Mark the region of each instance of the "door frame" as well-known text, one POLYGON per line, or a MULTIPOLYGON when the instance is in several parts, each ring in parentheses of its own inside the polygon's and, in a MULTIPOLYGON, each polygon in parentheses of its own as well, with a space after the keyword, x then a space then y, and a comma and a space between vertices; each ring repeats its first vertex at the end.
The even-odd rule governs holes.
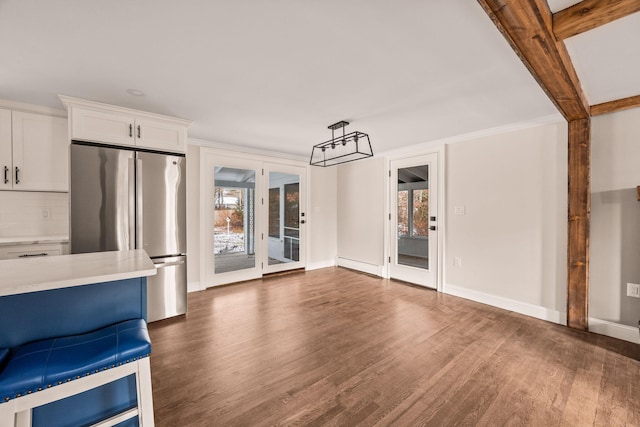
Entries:
POLYGON ((391 234, 394 228, 391 223, 393 216, 391 210, 396 196, 392 190, 391 174, 391 162, 423 156, 430 155, 436 155, 437 173, 437 209, 436 209, 438 233, 437 234, 437 256, 435 261, 437 269, 435 277, 435 290, 442 293, 444 289, 445 271, 444 267, 445 253, 446 214, 445 205, 445 146, 441 145, 424 151, 412 152, 400 150, 396 153, 385 155, 385 176, 386 180, 385 193, 385 211, 384 242, 385 252, 383 274, 385 278, 391 279, 391 259, 392 249, 391 245, 396 244, 396 241, 391 234))

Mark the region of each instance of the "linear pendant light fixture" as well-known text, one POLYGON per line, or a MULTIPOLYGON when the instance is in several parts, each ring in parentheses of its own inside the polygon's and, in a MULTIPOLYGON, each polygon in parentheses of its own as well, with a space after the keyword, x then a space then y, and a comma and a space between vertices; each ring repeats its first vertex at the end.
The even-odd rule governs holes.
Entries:
POLYGON ((330 140, 313 146, 309 165, 325 167, 353 161, 373 156, 370 140, 368 135, 364 133, 356 131, 345 134, 345 127, 350 124, 345 121, 341 121, 327 127, 332 130, 332 138, 330 140), (342 128, 342 136, 335 137, 335 131, 342 128))

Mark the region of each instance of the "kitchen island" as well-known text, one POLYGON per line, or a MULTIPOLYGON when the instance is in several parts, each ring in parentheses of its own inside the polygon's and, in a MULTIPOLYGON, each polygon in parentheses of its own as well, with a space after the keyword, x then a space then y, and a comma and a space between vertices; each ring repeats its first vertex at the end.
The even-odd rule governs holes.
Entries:
MULTIPOLYGON (((79 335, 132 319, 146 319, 146 277, 156 274, 156 269, 144 250, 132 250, 9 260, 0 261, 0 349, 12 349, 28 343, 59 337, 79 335)), ((33 426, 82 425, 108 417, 113 413, 137 404, 135 377, 128 377, 78 395, 33 409, 33 426)), ((0 385, 6 367, 0 362, 0 385)))

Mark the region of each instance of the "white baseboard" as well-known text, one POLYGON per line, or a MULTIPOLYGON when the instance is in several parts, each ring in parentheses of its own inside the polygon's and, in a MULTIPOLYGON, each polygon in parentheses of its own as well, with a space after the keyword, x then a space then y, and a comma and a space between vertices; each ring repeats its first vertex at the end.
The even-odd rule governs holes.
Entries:
POLYGON ((334 258, 329 260, 319 261, 320 262, 307 263, 305 270, 312 270, 324 268, 332 267, 336 266, 336 262, 334 258))
POLYGON ((337 260, 338 266, 340 266, 351 269, 374 275, 376 276, 383 277, 383 272, 384 266, 376 265, 365 263, 358 261, 338 257, 337 260))
POLYGON ((489 305, 518 313, 543 320, 559 324, 566 325, 566 313, 531 304, 489 294, 472 290, 458 286, 449 284, 445 284, 443 288, 444 293, 467 299, 489 305))
POLYGON ((639 344, 640 344, 640 337, 638 328, 595 318, 589 318, 589 331, 595 333, 639 344))
POLYGON ((201 288, 200 282, 188 282, 187 285, 187 292, 189 293, 203 290, 205 290, 201 288))

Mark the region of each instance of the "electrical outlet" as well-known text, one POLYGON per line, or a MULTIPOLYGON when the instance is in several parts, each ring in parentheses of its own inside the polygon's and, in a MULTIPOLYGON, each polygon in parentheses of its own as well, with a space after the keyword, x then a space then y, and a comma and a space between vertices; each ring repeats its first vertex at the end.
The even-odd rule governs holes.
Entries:
POLYGON ((462 265, 461 257, 454 257, 453 263, 454 265, 454 267, 461 267, 462 265))
POLYGON ((636 298, 640 298, 640 284, 628 283, 627 284, 627 296, 636 298))
POLYGON ((466 213, 466 211, 465 206, 455 206, 454 209, 454 214, 457 215, 465 215, 466 213))
POLYGON ((51 214, 51 210, 48 208, 46 208, 41 210, 41 219, 45 221, 46 221, 50 220, 51 214))

